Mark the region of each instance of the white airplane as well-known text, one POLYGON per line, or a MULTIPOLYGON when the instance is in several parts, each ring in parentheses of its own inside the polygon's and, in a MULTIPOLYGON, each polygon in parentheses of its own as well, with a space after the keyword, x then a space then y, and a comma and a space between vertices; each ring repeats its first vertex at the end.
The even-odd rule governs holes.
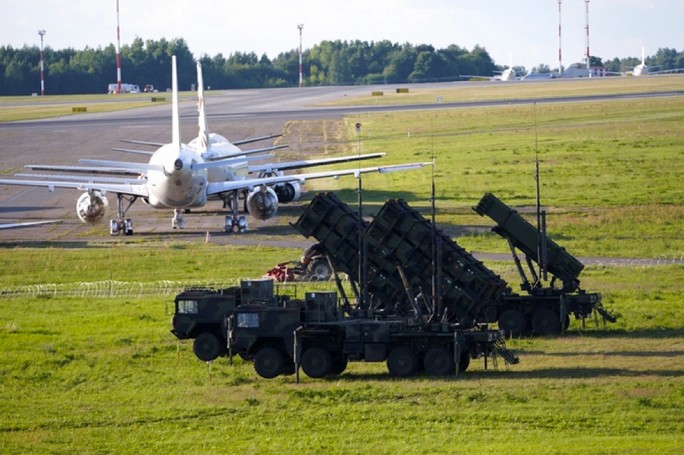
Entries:
MULTIPOLYGON (((492 80, 497 81, 513 81, 518 79, 516 71, 511 67, 509 67, 502 71, 500 75, 494 76, 493 75, 492 80)), ((499 71, 495 71, 496 74, 499 71)))
MULTIPOLYGON (((172 223, 173 227, 182 227, 181 211, 205 206, 209 197, 221 198, 232 210, 232 215, 226 217, 226 231, 231 232, 235 229, 241 232, 247 229, 246 217, 238 216, 240 196, 244 197, 245 210, 256 219, 263 220, 276 216, 279 197, 273 187, 277 185, 291 185, 285 193, 294 198, 299 194, 299 187, 308 179, 329 178, 373 172, 383 173, 421 168, 433 163, 416 163, 288 175, 282 175, 283 165, 249 166, 250 156, 223 137, 207 132, 203 106, 203 97, 200 91, 200 136, 189 144, 181 144, 176 57, 172 56, 172 142, 161 146, 151 154, 148 163, 95 160, 80 160, 80 163, 94 167, 29 166, 34 169, 113 174, 137 177, 128 179, 110 177, 66 175, 22 175, 33 180, 1 179, 0 184, 43 187, 52 191, 56 188, 70 188, 85 191, 77 200, 77 215, 82 222, 94 225, 103 219, 109 206, 106 193, 113 193, 117 195, 116 218, 110 221, 110 234, 117 235, 123 232, 126 236, 133 233, 132 221, 124 217, 136 199, 141 199, 151 207, 158 209, 173 209, 175 213, 172 223), (250 172, 261 172, 263 176, 249 176, 250 172)), ((377 154, 297 163, 301 167, 382 156, 377 154)))
POLYGON ((634 67, 631 71, 621 72, 609 72, 608 74, 614 75, 633 76, 639 77, 640 76, 676 73, 684 71, 684 68, 680 68, 664 70, 655 71, 645 63, 645 50, 643 46, 642 48, 641 63, 634 67))

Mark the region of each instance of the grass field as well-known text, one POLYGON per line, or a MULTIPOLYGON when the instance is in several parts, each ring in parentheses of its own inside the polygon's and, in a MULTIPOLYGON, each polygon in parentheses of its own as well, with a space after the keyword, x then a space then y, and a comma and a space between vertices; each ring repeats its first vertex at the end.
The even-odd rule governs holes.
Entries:
MULTIPOLYGON (((353 363, 341 377, 325 380, 261 379, 242 361, 207 364, 195 360, 190 343, 178 343, 170 333, 171 298, 0 297, 0 453, 213 453, 467 453, 684 453, 684 264, 644 266, 587 266, 582 276, 583 289, 602 292, 605 306, 621 316, 615 325, 573 322, 566 338, 509 339, 509 345, 520 358, 520 365, 487 370, 477 361, 459 378, 430 379, 422 376, 399 380, 388 377, 384 364, 353 363)), ((481 228, 492 224, 469 209, 489 190, 527 215, 534 208, 534 158, 539 155, 543 204, 548 210, 551 237, 577 256, 680 258, 684 253, 684 183, 684 100, 674 97, 661 99, 486 108, 401 114, 372 114, 346 120, 345 128, 334 125, 339 145, 349 150, 388 151, 387 161, 436 160, 437 222, 470 251, 506 251, 502 240, 481 228), (355 138, 353 124, 363 122, 361 138, 355 138)), ((0 289, 45 283, 72 283, 98 281, 216 280, 257 277, 273 264, 298 257, 300 250, 174 242, 99 242, 77 249, 58 244, 0 244, 0 289)), ((401 197, 428 212, 431 172, 412 173, 369 176, 363 180, 369 212, 388 197, 401 197)), ((355 201, 354 184, 342 180, 316 183, 319 189, 335 189, 345 201, 355 201)), ((517 282, 511 262, 486 263, 511 283, 517 282)))

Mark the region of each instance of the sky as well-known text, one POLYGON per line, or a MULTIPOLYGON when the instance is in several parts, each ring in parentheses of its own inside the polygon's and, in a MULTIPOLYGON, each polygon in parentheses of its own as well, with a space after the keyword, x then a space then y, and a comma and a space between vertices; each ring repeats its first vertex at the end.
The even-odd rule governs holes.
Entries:
MULTIPOLYGON (((297 24, 303 24, 302 40, 305 51, 324 40, 390 41, 396 43, 429 44, 439 49, 454 44, 471 50, 476 44, 484 47, 497 65, 525 66, 528 70, 542 63, 552 68, 558 68, 559 32, 559 7, 558 0, 364 0, 147 0, 143 1, 119 0, 119 14, 121 45, 129 44, 137 37, 147 40, 184 38, 194 56, 253 52, 273 58, 300 45, 297 24)), ((18 47, 40 45, 38 30, 45 30, 45 45, 54 49, 98 47, 116 43, 117 0, 0 0, 0 44, 18 47)), ((658 48, 668 47, 684 52, 684 34, 681 30, 684 8, 683 0, 589 0, 590 54, 605 59, 640 56, 644 46, 646 55, 654 55, 658 48)), ((561 0, 561 42, 563 67, 581 61, 586 51, 585 0, 561 0)))

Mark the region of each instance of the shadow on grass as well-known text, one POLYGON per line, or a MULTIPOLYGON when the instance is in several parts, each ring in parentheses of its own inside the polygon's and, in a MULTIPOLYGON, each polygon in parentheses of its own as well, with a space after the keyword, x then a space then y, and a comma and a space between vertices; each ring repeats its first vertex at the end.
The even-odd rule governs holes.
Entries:
POLYGON ((587 338, 601 339, 606 338, 624 338, 637 339, 641 338, 654 339, 661 339, 677 337, 684 337, 684 327, 678 328, 660 328, 638 329, 629 330, 627 329, 603 329, 587 331, 573 331, 566 334, 564 338, 569 340, 587 338))
POLYGON ((426 379, 433 383, 443 383, 457 381, 467 381, 489 379, 519 380, 524 379, 588 379, 606 377, 660 377, 673 378, 684 377, 684 370, 634 370, 618 368, 592 368, 573 367, 569 368, 545 368, 536 370, 518 371, 513 368, 507 370, 503 369, 460 373, 457 377, 456 375, 431 377, 425 374, 419 374, 405 378, 396 377, 385 372, 357 374, 353 373, 345 373, 340 376, 332 376, 324 379, 325 382, 334 383, 341 381, 350 382, 365 382, 369 381, 380 382, 394 382, 407 380, 426 379))

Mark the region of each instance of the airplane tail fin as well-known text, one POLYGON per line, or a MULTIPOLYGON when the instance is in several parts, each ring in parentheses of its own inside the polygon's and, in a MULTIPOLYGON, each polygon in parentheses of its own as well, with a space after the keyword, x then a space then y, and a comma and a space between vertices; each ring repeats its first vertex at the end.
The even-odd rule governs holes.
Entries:
POLYGON ((179 100, 178 97, 178 87, 177 70, 176 57, 175 54, 172 58, 172 143, 180 150, 181 145, 180 134, 179 100))
POLYGON ((202 70, 201 64, 198 61, 197 66, 198 97, 198 111, 199 115, 198 120, 200 144, 203 152, 209 149, 209 134, 207 126, 204 101, 204 88, 202 70))

